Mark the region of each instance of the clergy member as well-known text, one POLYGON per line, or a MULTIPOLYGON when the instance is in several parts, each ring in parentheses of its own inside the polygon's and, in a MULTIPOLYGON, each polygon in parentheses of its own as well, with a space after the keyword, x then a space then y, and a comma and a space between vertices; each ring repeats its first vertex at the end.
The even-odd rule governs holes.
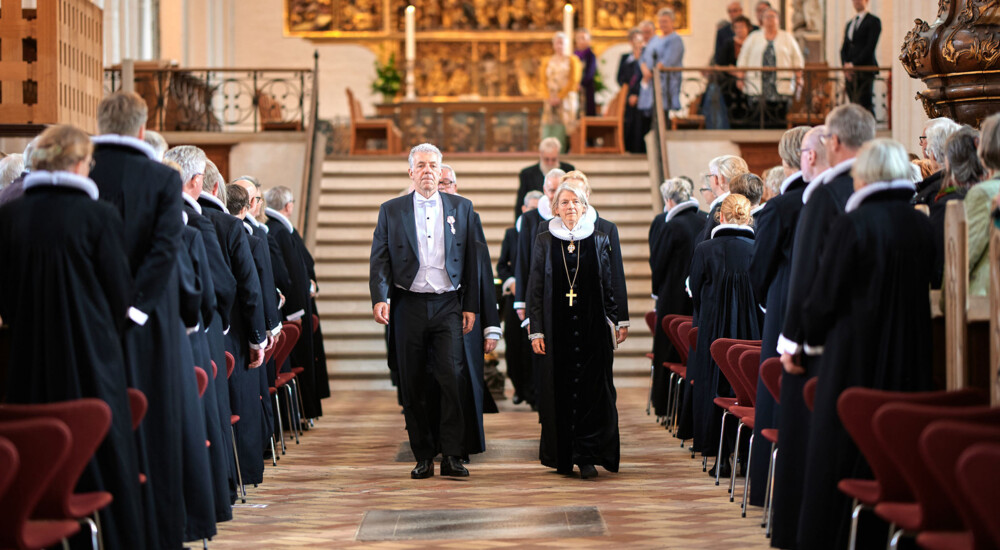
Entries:
POLYGON ((521 207, 527 193, 531 191, 542 191, 545 178, 550 171, 557 168, 565 172, 574 170, 573 165, 559 160, 559 154, 562 148, 562 144, 556 137, 549 137, 542 140, 539 145, 539 162, 522 169, 519 175, 519 185, 514 210, 515 220, 522 214, 521 207))
POLYGON ((406 427, 417 464, 410 474, 413 479, 429 478, 434 474, 434 457, 440 451, 443 456, 440 474, 463 477, 470 475, 459 459, 467 452, 463 445, 464 423, 461 378, 462 335, 472 330, 479 309, 475 225, 472 203, 466 199, 438 193, 442 156, 439 148, 427 143, 414 146, 409 155, 409 174, 416 191, 381 204, 373 240, 370 264, 370 289, 376 323, 396 325, 393 331, 406 427), (436 381, 439 395, 431 402, 428 387, 432 380, 436 381), (435 408, 440 416, 436 426, 429 423, 435 408))

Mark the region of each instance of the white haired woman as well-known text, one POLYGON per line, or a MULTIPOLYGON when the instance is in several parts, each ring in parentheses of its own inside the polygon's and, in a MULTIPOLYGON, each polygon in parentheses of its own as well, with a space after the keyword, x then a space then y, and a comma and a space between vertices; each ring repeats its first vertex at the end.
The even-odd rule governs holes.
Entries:
POLYGON ((596 464, 611 472, 618 472, 620 451, 616 394, 612 378, 612 358, 618 309, 613 296, 610 242, 607 235, 597 231, 585 215, 588 209, 587 197, 581 190, 564 184, 555 192, 553 212, 558 216, 549 221, 547 229, 536 236, 528 284, 527 301, 532 349, 538 356, 541 369, 537 394, 540 420, 542 425, 540 455, 542 464, 566 475, 573 474, 573 464, 579 466, 581 479, 597 477, 596 464))
POLYGON ((842 478, 862 477, 868 468, 838 418, 837 399, 845 388, 856 386, 893 391, 918 391, 931 389, 931 315, 927 293, 931 281, 934 251, 927 244, 933 231, 926 216, 914 210, 910 203, 915 191, 906 151, 900 143, 887 139, 876 139, 862 146, 852 171, 855 191, 831 228, 812 289, 803 306, 806 352, 820 355, 819 376, 810 438, 806 457, 804 495, 799 534, 802 548, 846 548, 850 521, 850 500, 837 490, 837 482, 842 478))

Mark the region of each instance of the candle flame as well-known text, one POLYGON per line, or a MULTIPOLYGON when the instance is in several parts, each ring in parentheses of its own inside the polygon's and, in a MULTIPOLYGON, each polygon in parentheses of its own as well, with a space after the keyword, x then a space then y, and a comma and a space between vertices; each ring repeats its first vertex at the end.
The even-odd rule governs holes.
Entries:
POLYGON ((575 10, 574 9, 571 3, 566 3, 564 7, 564 10, 567 12, 571 13, 575 10))
POLYGON ((408 13, 412 13, 415 11, 415 7, 412 5, 408 5, 406 9, 404 10, 408 13))

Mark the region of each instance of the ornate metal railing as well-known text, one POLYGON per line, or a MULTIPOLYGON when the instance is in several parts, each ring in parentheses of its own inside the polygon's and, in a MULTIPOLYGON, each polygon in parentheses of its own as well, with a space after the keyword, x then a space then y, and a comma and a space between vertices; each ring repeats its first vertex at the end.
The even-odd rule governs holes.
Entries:
POLYGON ((796 69, 766 67, 688 67, 662 69, 659 74, 668 84, 679 78, 681 110, 669 111, 668 129, 694 128, 705 129, 770 129, 821 124, 828 112, 837 106, 852 101, 864 104, 867 98, 879 129, 891 129, 891 69, 875 67, 857 67, 852 69, 815 67, 796 69))
MULTIPOLYGON (((135 89, 149 104, 149 128, 162 131, 234 132, 287 131, 304 131, 310 120, 312 103, 310 99, 315 82, 314 69, 261 69, 143 68, 136 66, 134 79, 135 89)), ((119 67, 104 70, 104 91, 108 93, 122 89, 122 71, 119 67)))

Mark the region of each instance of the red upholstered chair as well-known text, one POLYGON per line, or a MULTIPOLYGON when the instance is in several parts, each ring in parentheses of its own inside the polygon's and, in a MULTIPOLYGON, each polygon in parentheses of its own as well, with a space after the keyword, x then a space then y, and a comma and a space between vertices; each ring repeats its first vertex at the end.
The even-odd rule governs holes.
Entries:
POLYGON ((817 381, 818 377, 813 377, 807 381, 803 388, 803 396, 804 402, 809 411, 813 411, 815 403, 817 381))
POLYGON ((206 371, 202 367, 195 366, 194 370, 196 378, 199 397, 203 397, 205 391, 206 391, 208 383, 208 376, 206 371))
MULTIPOLYGON (((685 322, 681 327, 682 332, 686 326, 687 327, 686 338, 689 348, 689 355, 697 350, 698 333, 698 329, 699 328, 685 322)), ((687 377, 685 378, 689 386, 693 386, 694 381, 687 377)), ((693 446, 691 449, 691 459, 695 458, 695 452, 693 446)), ((681 440, 681 447, 684 448, 684 440, 681 440)), ((676 416, 679 418, 679 408, 676 416)))
MULTIPOLYGON (((713 399, 713 403, 722 410, 716 466, 715 484, 719 485, 721 465, 723 461, 722 448, 725 431, 726 421, 730 413, 730 408, 739 404, 748 405, 749 403, 744 395, 742 404, 740 400, 742 387, 729 363, 728 357, 729 349, 742 343, 741 340, 722 338, 712 342, 709 351, 711 356, 717 365, 722 375, 732 387, 736 397, 728 397, 718 396, 713 399)), ((707 455, 703 459, 703 471, 707 471, 707 455)))
MULTIPOLYGON (((770 538, 772 516, 771 501, 773 494, 774 470, 778 451, 779 431, 775 428, 761 430, 761 435, 771 442, 771 449, 766 488, 763 520, 762 525, 765 529, 765 536, 770 538)), ((772 357, 765 360, 760 367, 760 378, 774 399, 776 404, 780 404, 781 377, 783 368, 778 357, 772 357)))
POLYGON ((64 422, 55 418, 33 418, 35 419, 0 422, 0 437, 7 439, 16 447, 20 460, 20 465, 17 474, 0 500, 0 548, 37 549, 47 548, 79 532, 80 526, 76 520, 32 520, 38 505, 69 455, 73 437, 64 422))
POLYGON ((875 434, 872 421, 877 409, 889 402, 929 404, 944 406, 968 406, 984 404, 988 402, 986 393, 978 390, 963 390, 951 392, 894 392, 858 387, 845 389, 838 399, 837 406, 838 414, 844 427, 866 460, 872 471, 874 479, 842 479, 838 484, 838 489, 853 499, 850 547, 854 549, 858 527, 858 520, 863 509, 873 509, 877 503, 884 501, 912 501, 912 495, 906 482, 894 463, 887 455, 875 434))
POLYGON ((752 396, 754 410, 751 415, 741 418, 741 422, 750 428, 751 432, 747 451, 746 474, 744 478, 744 490, 741 511, 742 518, 746 516, 749 479, 749 471, 751 464, 754 435, 754 426, 757 385, 761 366, 760 359, 760 346, 746 346, 750 348, 741 353, 737 361, 738 371, 749 395, 752 396))
POLYGON ((99 511, 109 505, 113 501, 112 493, 105 491, 74 493, 75 488, 84 469, 91 460, 109 430, 112 419, 111 409, 102 399, 87 398, 54 403, 38 404, 0 404, 0 422, 46 418, 54 418, 64 423, 71 433, 71 443, 68 455, 42 495, 31 517, 36 519, 71 520, 87 524, 90 529, 92 546, 95 550, 99 547, 100 529, 99 511))
MULTIPOLYGON (((920 454, 927 467, 933 474, 929 491, 938 491, 940 500, 949 504, 930 508, 942 515, 934 520, 936 524, 950 523, 947 531, 937 529, 920 533, 917 537, 917 544, 928 550, 946 549, 962 550, 989 547, 989 535, 976 520, 977 509, 960 489, 957 466, 961 456, 970 447, 979 443, 1000 444, 1000 427, 949 420, 943 420, 931 423, 922 433, 919 440, 920 454)), ((989 515, 998 516, 994 497, 991 506, 994 512, 989 515)), ((982 481, 997 477, 995 472, 990 472, 982 481)))
POLYGON ((19 466, 19 456, 16 448, 13 443, 4 438, 0 438, 0 499, 2 499, 6 490, 9 486, 18 470, 19 466))
POLYGON ((675 410, 679 408, 679 401, 681 394, 682 385, 687 373, 688 344, 686 338, 680 337, 679 328, 681 324, 686 322, 690 324, 692 317, 672 314, 664 316, 661 322, 661 328, 677 351, 680 357, 680 363, 664 362, 662 366, 671 372, 669 384, 668 401, 668 416, 666 420, 668 431, 674 432, 676 419, 675 410))
MULTIPOLYGON (((134 388, 128 388, 127 392, 129 400, 132 428, 134 432, 138 429, 148 409, 148 400, 142 391, 134 388)), ((145 484, 147 480, 146 474, 139 472, 139 480, 140 484, 145 484)))
MULTIPOLYGON (((651 414, 654 376, 656 366, 653 361, 655 356, 652 350, 646 353, 646 357, 650 360, 650 381, 646 409, 647 416, 651 414)), ((644 319, 650 331, 654 336, 655 340, 656 322, 656 311, 647 311, 645 314, 644 319)))
MULTIPOLYGON (((301 420, 304 413, 298 398, 301 394, 298 388, 297 376, 305 371, 300 367, 293 367, 291 372, 276 372, 275 388, 270 394, 274 397, 276 410, 280 411, 280 402, 278 390, 284 390, 287 396, 286 401, 286 409, 296 444, 299 444, 299 435, 301 431, 301 420), (297 404, 293 412, 293 403, 297 404)), ((301 335, 301 325, 289 322, 285 322, 282 327, 283 347, 275 353, 275 366, 278 371, 291 354, 301 335)), ((285 448, 281 418, 280 412, 278 418, 279 435, 281 439, 282 453, 285 454, 285 448)))
MULTIPOLYGON (((238 482, 240 490, 241 502, 246 504, 246 490, 245 485, 242 479, 237 445, 235 437, 235 432, 233 426, 240 421, 240 415, 231 415, 231 436, 235 462, 238 478, 238 482)), ((227 371, 227 381, 235 370, 235 361, 234 356, 228 352, 225 351, 227 371)), ((274 449, 272 443, 272 456, 274 449)))
POLYGON ((997 511, 996 497, 1000 492, 1000 477, 996 473, 996 467, 1000 462, 1000 445, 981 443, 972 446, 963 453, 959 460, 956 473, 961 491, 969 504, 969 508, 974 513, 965 520, 971 522, 973 534, 977 543, 982 540, 986 547, 1000 548, 1000 515, 997 511))
POLYGON ((986 406, 972 407, 946 407, 907 403, 889 403, 879 408, 872 420, 875 433, 890 459, 897 467, 908 486, 913 498, 904 500, 884 500, 875 505, 875 514, 891 524, 890 548, 897 548, 901 536, 912 536, 921 531, 943 531, 961 529, 962 525, 954 511, 946 492, 937 481, 932 469, 924 460, 920 460, 920 436, 929 424, 938 420, 949 419, 986 423, 1000 428, 1000 409, 986 406))

